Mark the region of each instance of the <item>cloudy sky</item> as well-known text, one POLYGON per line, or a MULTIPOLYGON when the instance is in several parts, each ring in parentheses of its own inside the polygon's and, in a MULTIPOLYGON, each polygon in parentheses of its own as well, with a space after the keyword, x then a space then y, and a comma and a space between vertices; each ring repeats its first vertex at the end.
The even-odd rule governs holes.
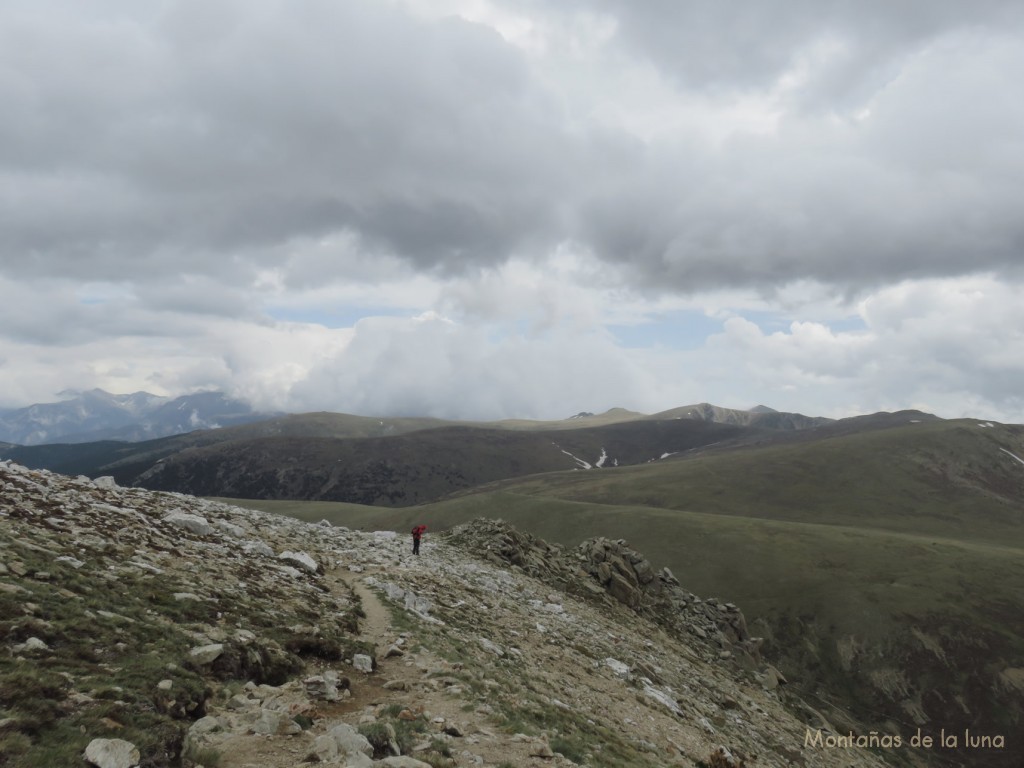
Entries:
POLYGON ((53 400, 65 389, 171 394, 217 387, 271 408, 474 418, 557 417, 620 406, 648 412, 703 401, 742 409, 755 404, 828 417, 906 408, 1024 423, 1024 6, 1017 0, 761 0, 729 4, 711 0, 124 0, 4 0, 0 19, 0 408, 53 400))

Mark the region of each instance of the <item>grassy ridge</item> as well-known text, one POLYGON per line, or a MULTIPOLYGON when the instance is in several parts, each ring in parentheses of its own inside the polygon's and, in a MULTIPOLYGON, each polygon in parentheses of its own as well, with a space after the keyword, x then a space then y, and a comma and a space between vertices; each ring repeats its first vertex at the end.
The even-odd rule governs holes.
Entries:
POLYGON ((972 422, 935 422, 876 432, 867 432, 811 442, 768 446, 631 467, 598 473, 554 473, 491 486, 524 494, 602 504, 630 505, 798 522, 823 523, 997 543, 1024 543, 1024 466, 1000 449, 1024 456, 1024 428, 1015 425, 981 430, 972 422))

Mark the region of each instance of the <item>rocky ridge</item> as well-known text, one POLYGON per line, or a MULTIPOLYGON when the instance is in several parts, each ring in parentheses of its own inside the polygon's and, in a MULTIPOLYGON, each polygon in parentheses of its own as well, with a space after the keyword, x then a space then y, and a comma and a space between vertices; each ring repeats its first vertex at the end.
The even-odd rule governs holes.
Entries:
POLYGON ((656 572, 643 554, 631 548, 625 540, 612 540, 602 537, 587 540, 570 552, 558 544, 552 545, 528 533, 519 531, 501 520, 478 520, 469 525, 458 526, 448 535, 448 540, 499 566, 512 566, 561 590, 608 607, 620 604, 676 635, 691 635, 700 641, 693 644, 707 660, 737 659, 745 668, 759 670, 766 685, 771 688, 786 680, 773 666, 763 663, 760 654, 763 638, 751 637, 744 615, 736 605, 713 598, 704 599, 683 589, 668 567, 656 572))
POLYGON ((425 539, 419 559, 407 552, 407 537, 314 525, 177 494, 116 487, 110 480, 67 477, 0 463, 0 765, 295 767, 303 765, 462 766, 880 766, 881 760, 866 749, 807 747, 808 724, 783 707, 776 676, 764 662, 738 608, 685 592, 669 572, 655 570, 624 542, 595 539, 572 551, 552 546, 497 521, 480 521, 425 539))

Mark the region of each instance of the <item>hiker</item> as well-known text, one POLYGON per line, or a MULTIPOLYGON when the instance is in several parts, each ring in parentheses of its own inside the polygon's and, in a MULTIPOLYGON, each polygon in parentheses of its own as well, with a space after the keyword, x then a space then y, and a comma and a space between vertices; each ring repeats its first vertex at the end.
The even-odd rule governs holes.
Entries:
POLYGON ((413 546, 413 555, 419 555, 419 550, 421 538, 427 527, 426 525, 420 524, 412 528, 413 546))

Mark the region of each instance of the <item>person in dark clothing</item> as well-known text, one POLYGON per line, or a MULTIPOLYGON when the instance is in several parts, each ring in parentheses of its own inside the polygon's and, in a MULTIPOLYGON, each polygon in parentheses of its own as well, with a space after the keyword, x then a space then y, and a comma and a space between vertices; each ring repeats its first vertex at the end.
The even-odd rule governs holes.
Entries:
POLYGON ((413 555, 419 555, 420 544, 422 535, 426 530, 428 526, 420 524, 416 526, 412 529, 413 545, 413 555))

